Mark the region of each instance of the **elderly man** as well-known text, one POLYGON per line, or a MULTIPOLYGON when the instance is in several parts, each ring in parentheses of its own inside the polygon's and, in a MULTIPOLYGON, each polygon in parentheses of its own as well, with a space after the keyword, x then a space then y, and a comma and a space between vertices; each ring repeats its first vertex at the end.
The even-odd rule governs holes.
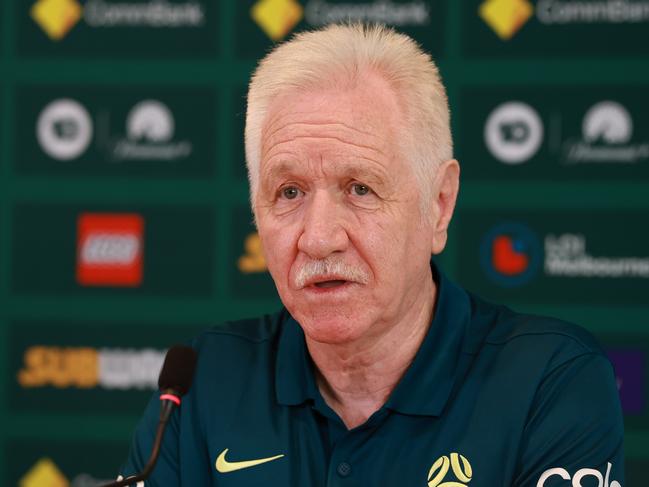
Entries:
MULTIPOLYGON (((160 460, 149 482, 153 486, 276 486, 569 487, 619 487, 623 484, 622 421, 612 368, 589 334, 565 322, 520 314, 483 301, 450 282, 430 260, 444 249, 458 191, 459 165, 453 158, 446 96, 434 63, 410 38, 382 27, 334 26, 300 35, 275 49, 260 64, 250 84, 246 131, 246 152, 254 214, 269 269, 285 308, 276 314, 219 326, 193 340, 199 361, 193 385, 164 438, 160 460)), ((152 401, 136 433, 132 454, 122 473, 128 476, 141 469, 150 451, 159 405, 152 401)))

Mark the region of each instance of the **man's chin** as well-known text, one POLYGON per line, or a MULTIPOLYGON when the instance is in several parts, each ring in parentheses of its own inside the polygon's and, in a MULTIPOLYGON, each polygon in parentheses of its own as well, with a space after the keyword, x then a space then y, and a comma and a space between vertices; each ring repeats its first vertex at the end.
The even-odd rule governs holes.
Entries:
POLYGON ((360 326, 359 320, 354 318, 345 316, 327 317, 314 317, 310 316, 297 320, 300 324, 306 336, 310 341, 322 344, 335 345, 339 345, 348 344, 355 341, 362 336, 364 327, 360 326))

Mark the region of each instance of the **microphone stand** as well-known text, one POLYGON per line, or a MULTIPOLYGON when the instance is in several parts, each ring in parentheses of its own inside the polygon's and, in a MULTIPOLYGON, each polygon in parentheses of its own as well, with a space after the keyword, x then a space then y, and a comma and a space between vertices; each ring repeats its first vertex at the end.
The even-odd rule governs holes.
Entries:
POLYGON ((151 454, 144 469, 136 475, 120 480, 105 484, 99 487, 126 487, 144 480, 148 478, 154 468, 158 458, 165 429, 171 414, 177 405, 174 401, 164 398, 161 402, 161 408, 160 417, 151 454))

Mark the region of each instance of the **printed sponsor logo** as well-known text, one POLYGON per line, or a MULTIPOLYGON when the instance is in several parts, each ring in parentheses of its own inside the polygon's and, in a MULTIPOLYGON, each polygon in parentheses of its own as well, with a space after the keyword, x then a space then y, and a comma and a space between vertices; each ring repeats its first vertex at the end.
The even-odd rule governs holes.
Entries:
POLYGON ((108 483, 113 479, 98 479, 86 473, 82 473, 75 476, 71 481, 64 475, 56 464, 49 457, 43 457, 37 461, 19 481, 19 487, 94 487, 108 483))
POLYGON ((587 249, 587 238, 581 234, 565 233, 560 235, 548 234, 545 238, 545 261, 544 268, 546 275, 556 277, 593 277, 618 279, 623 278, 632 278, 649 279, 649 257, 642 257, 638 256, 626 257, 593 256, 587 249))
POLYGON ((649 2, 645 0, 602 0, 596 1, 590 0, 539 0, 536 9, 536 17, 542 24, 551 25, 584 24, 635 24, 649 22, 649 2))
POLYGON ((257 232, 252 232, 246 236, 244 243, 244 253, 239 258, 237 262, 237 266, 240 272, 244 274, 259 273, 266 272, 267 270, 266 260, 263 254, 260 237, 257 232))
POLYGON ((445 455, 437 459, 431 467, 428 473, 428 487, 466 487, 473 477, 473 471, 470 463, 464 456, 454 452, 450 454, 450 457, 445 455), (453 481, 449 481, 448 478, 453 478, 453 481), (452 472, 450 475, 449 470, 452 472))
POLYGON ((570 140, 565 143, 565 161, 572 164, 605 162, 624 163, 629 164, 649 160, 649 142, 634 144, 629 143, 633 134, 633 120, 626 107, 616 101, 602 101, 591 107, 584 116, 582 126, 582 140, 575 142, 570 140))
POLYGON ((112 155, 115 160, 145 160, 149 159, 164 160, 175 160, 189 157, 192 152, 192 144, 189 140, 173 141, 175 126, 175 121, 172 113, 164 103, 156 100, 145 100, 135 105, 129 113, 126 122, 126 138, 119 139, 114 145, 112 155))
POLYGON ((519 164, 527 161, 536 154, 543 140, 544 131, 542 122, 537 112, 528 104, 518 101, 511 101, 500 105, 493 110, 487 119, 484 131, 485 144, 494 157, 506 164, 519 164))
POLYGON ((184 28, 201 27, 205 21, 205 14, 203 6, 199 2, 191 1, 180 3, 163 0, 151 0, 147 2, 118 2, 99 0, 89 0, 82 6, 75 0, 38 0, 31 9, 31 17, 53 41, 61 41, 79 21, 92 28, 134 27, 163 28, 184 28))
POLYGON ((61 487, 68 487, 69 483, 67 479, 52 460, 48 458, 41 458, 20 480, 19 486, 24 487, 40 487, 44 486, 61 487))
POLYGON ((66 347, 33 345, 24 350, 23 366, 17 373, 17 382, 22 388, 29 389, 48 387, 60 389, 73 389, 140 390, 156 390, 158 377, 166 351, 149 348, 139 349, 119 348, 66 347))
POLYGON ((63 39, 67 34, 81 19, 83 9, 77 0, 38 0, 32 7, 30 13, 33 20, 40 26, 50 39, 57 41, 63 39))
POLYGON ((485 121, 483 135, 486 148, 494 158, 506 165, 520 165, 528 161, 536 155, 542 146, 546 125, 549 133, 547 148, 549 155, 563 165, 637 164, 649 161, 649 139, 642 140, 642 135, 637 135, 634 141, 634 124, 631 112, 621 103, 610 99, 593 103, 585 110, 580 126, 572 120, 572 114, 566 112, 565 105, 557 106, 547 111, 544 122, 532 105, 519 101, 508 101, 500 104, 491 110, 485 121))
POLYGON ((415 1, 395 2, 388 0, 379 0, 367 3, 330 3, 324 0, 309 0, 305 6, 305 19, 311 25, 316 26, 347 21, 383 23, 401 27, 422 26, 430 23, 430 16, 429 5, 423 1, 415 1))
POLYGON ((480 250, 482 267, 485 272, 494 282, 507 287, 525 284, 538 274, 542 258, 542 251, 538 238, 530 228, 519 223, 503 223, 493 228, 484 238, 480 250))
POLYGON ((575 233, 545 234, 542 248, 539 239, 529 227, 520 223, 509 222, 497 225, 484 236, 480 251, 482 266, 487 276, 493 281, 504 286, 519 286, 528 282, 538 275, 541 268, 545 276, 567 278, 597 278, 620 279, 630 278, 649 279, 649 257, 632 256, 624 257, 594 256, 587 250, 587 240, 585 235, 575 233))
POLYGON ((329 23, 356 22, 383 23, 403 28, 429 25, 431 20, 430 5, 420 0, 401 2, 395 2, 388 0, 378 0, 371 2, 345 2, 335 3, 324 0, 308 0, 303 6, 295 0, 260 0, 251 8, 251 15, 253 19, 272 40, 277 41, 282 39, 295 28, 303 18, 310 27, 318 27, 329 23))
MULTIPOLYGON (((608 461, 605 476, 598 470, 590 468, 583 468, 578 470, 572 477, 566 469, 562 468, 551 468, 542 473, 535 487, 545 487, 547 480, 553 477, 559 477, 564 480, 573 482, 565 483, 566 487, 570 486, 575 487, 584 487, 588 486, 601 487, 622 487, 618 481, 610 479, 612 464, 608 461), (597 483, 596 485, 585 479, 596 479, 597 483)), ((555 481, 552 485, 557 485, 555 481)))
POLYGON ((527 0, 487 0, 480 5, 479 10, 479 15, 492 29, 502 40, 509 40, 523 27, 534 13, 534 6, 527 0))
POLYGON ((296 0, 260 0, 251 7, 251 17, 268 36, 272 41, 278 41, 282 39, 299 23, 303 16, 303 8, 296 0))
POLYGON ((643 351, 637 350, 609 350, 607 354, 615 369, 617 386, 619 391, 622 408, 624 413, 630 415, 638 415, 644 413, 645 403, 645 393, 644 389, 645 379, 645 355, 643 351))
POLYGON ((90 116, 85 108, 77 101, 70 99, 59 99, 50 103, 43 109, 38 118, 36 132, 38 142, 43 151, 51 157, 58 160, 72 160, 84 153, 91 141, 93 132, 93 125, 90 116))
POLYGON ((539 0, 535 7, 527 0, 487 0, 481 4, 478 12, 483 21, 491 28, 498 37, 504 41, 512 39, 521 28, 534 16, 539 23, 548 26, 583 25, 602 25, 639 24, 649 22, 649 0, 539 0))
POLYGON ((93 116, 97 121, 98 130, 93 132, 93 119, 84 106, 72 99, 58 99, 51 102, 41 111, 36 124, 36 136, 41 149, 53 159, 65 161, 76 159, 85 153, 94 136, 96 140, 96 148, 104 152, 106 160, 112 163, 128 161, 163 161, 170 162, 189 159, 194 153, 193 143, 186 139, 174 140, 176 128, 175 117, 167 105, 160 100, 148 99, 137 102, 126 115, 123 132, 117 134, 112 131, 110 121, 111 116, 110 109, 99 108, 94 111, 93 116))
POLYGON ((82 213, 78 218, 77 257, 77 282, 83 286, 117 286, 136 287, 142 283, 143 269, 143 243, 144 219, 139 214, 82 213))

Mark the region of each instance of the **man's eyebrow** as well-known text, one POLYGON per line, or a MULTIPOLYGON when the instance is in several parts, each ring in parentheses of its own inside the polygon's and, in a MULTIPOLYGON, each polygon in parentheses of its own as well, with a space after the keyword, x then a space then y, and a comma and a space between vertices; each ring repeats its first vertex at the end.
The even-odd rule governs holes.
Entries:
POLYGON ((296 173, 296 164, 283 161, 274 164, 266 171, 263 172, 261 179, 268 181, 283 176, 296 173))
MULTIPOLYGON (((351 161, 340 161, 336 163, 336 172, 342 176, 361 180, 369 183, 380 184, 385 184, 389 179, 389 175, 383 168, 374 161, 369 160, 364 163, 359 163, 358 159, 351 161)), ((266 182, 270 182, 278 178, 289 176, 300 177, 301 169, 300 165, 295 163, 284 161, 273 164, 263 175, 262 180, 266 182)))
POLYGON ((361 180, 361 182, 370 182, 376 184, 384 184, 388 182, 390 178, 390 175, 383 166, 374 160, 366 158, 354 158, 354 159, 340 162, 341 168, 340 173, 346 176, 361 180))

